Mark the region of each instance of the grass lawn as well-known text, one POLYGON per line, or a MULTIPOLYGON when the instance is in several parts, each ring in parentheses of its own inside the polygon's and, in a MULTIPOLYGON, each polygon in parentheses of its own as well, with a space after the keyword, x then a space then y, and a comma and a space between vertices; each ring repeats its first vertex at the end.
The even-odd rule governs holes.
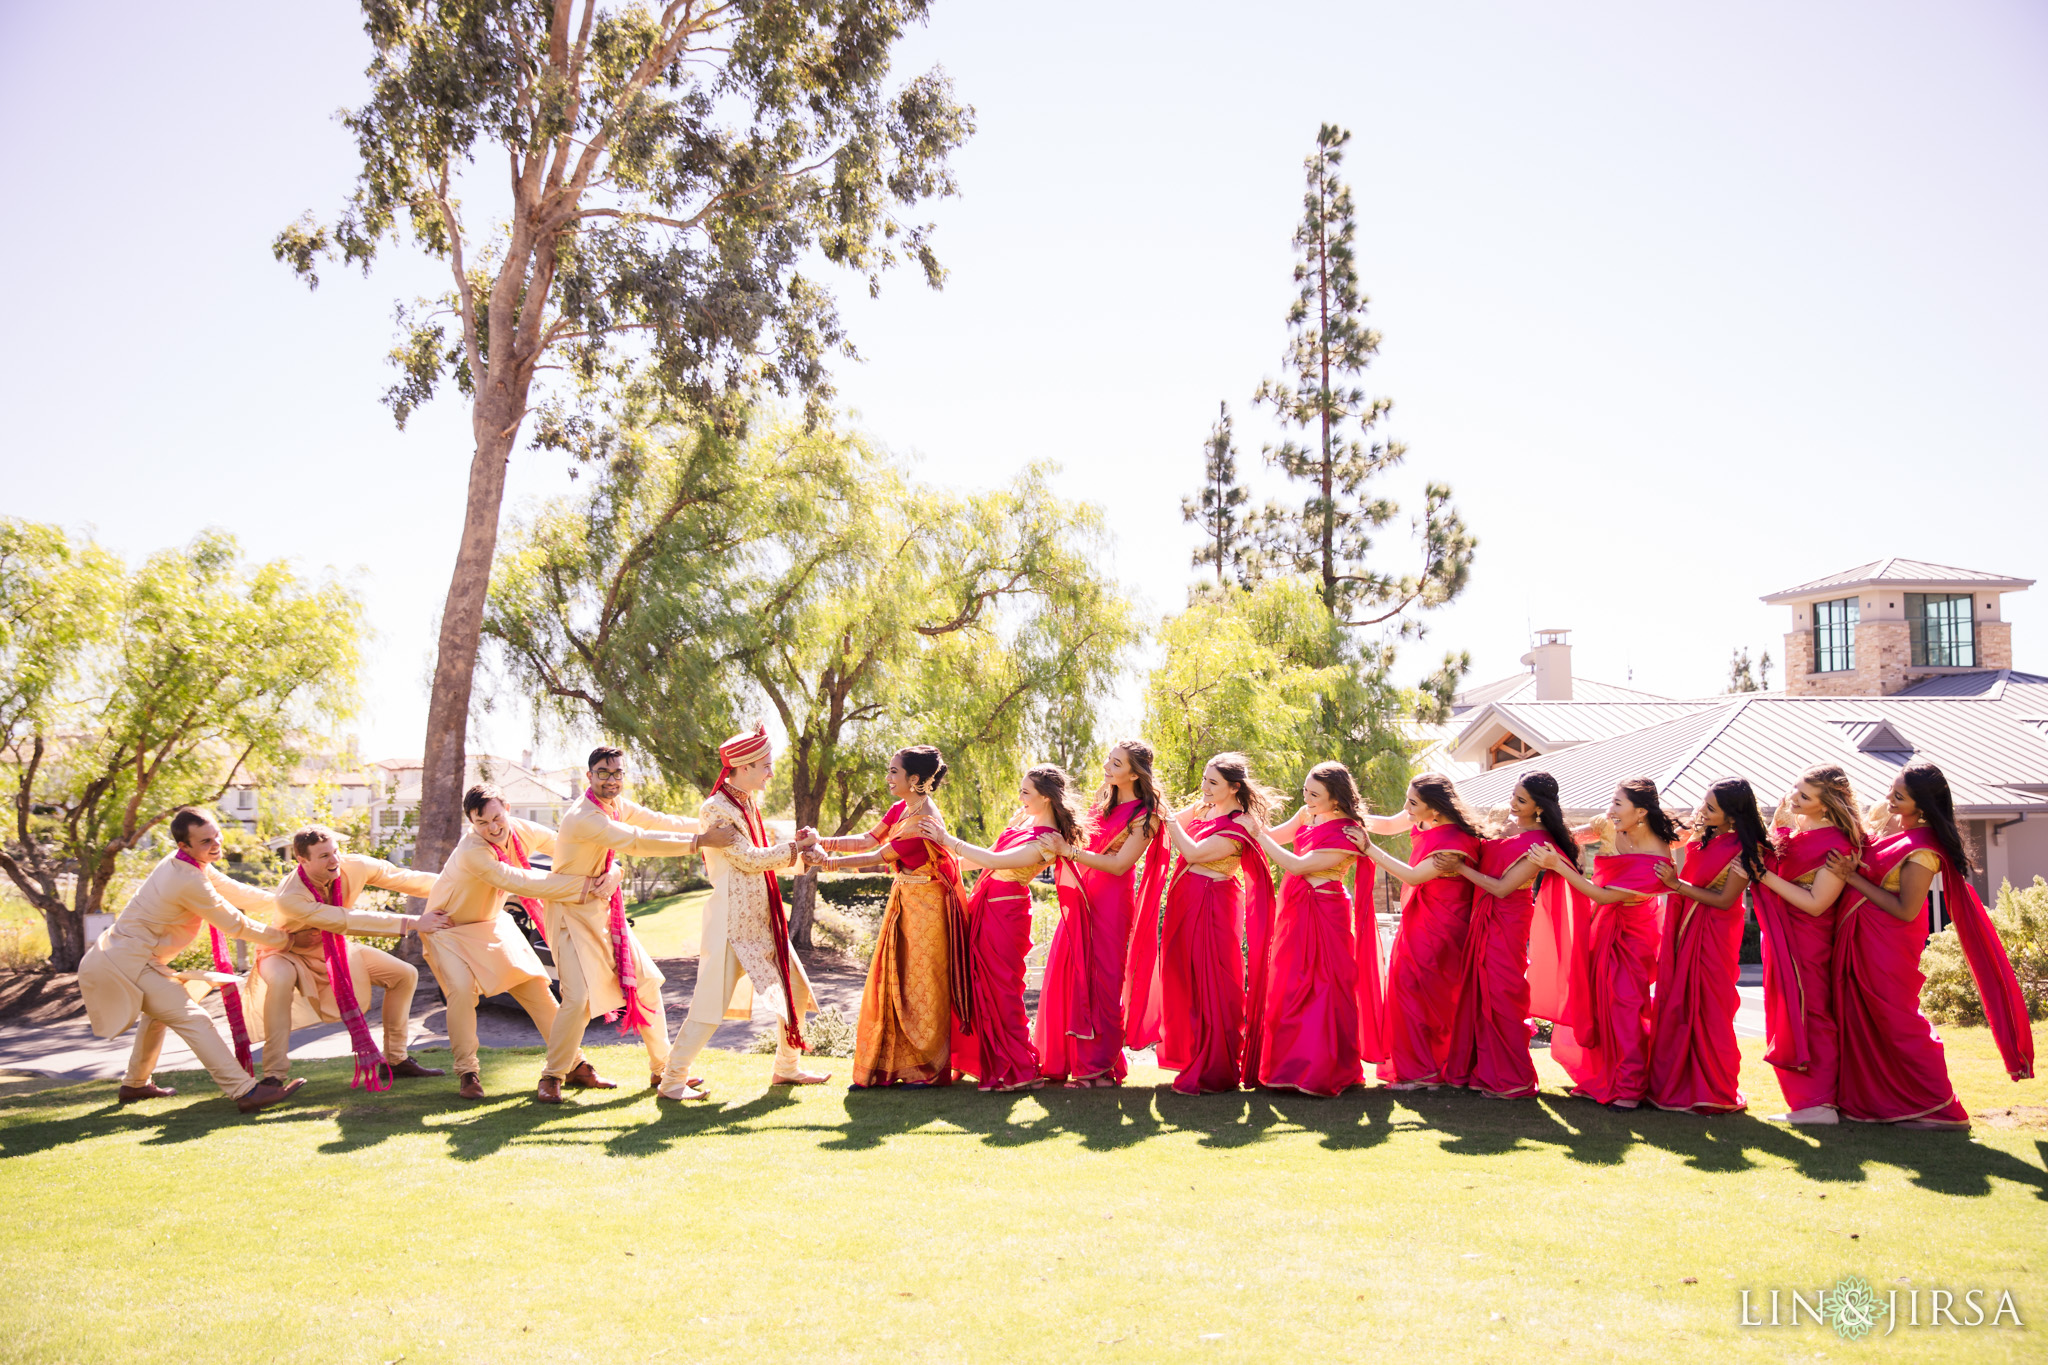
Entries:
POLYGON ((631 905, 627 909, 635 935, 655 958, 696 956, 701 936, 702 908, 711 893, 707 887, 631 905))
MULTIPOLYGON (((0 1099, 1 1360, 588 1361, 1444 1360, 2039 1360, 2048 1295, 2048 1129, 1979 1125, 1972 1135, 1843 1128, 1788 1131, 1753 1118, 1614 1113, 1550 1093, 1534 1103, 1366 1090, 1329 1102, 1285 1095, 1174 1097, 1148 1062, 1123 1090, 992 1096, 966 1089, 855 1094, 842 1086, 766 1091, 767 1058, 713 1053, 703 1061, 718 1100, 678 1109, 627 1089, 545 1110, 526 1101, 538 1059, 508 1050, 485 1055, 491 1101, 464 1106, 442 1080, 371 1097, 345 1089, 345 1063, 307 1065, 304 1102, 243 1120, 198 1076, 179 1076, 180 1097, 117 1110, 109 1082, 0 1099), (1911 1329, 1851 1344, 1826 1327, 1739 1329, 1739 1290, 1830 1288, 1847 1271, 1887 1289, 2011 1289, 2026 1327, 1911 1329)), ((2006 1083, 1983 1031, 1949 1030, 1952 1069, 1972 1112, 2048 1103, 2048 1082, 2006 1083)), ((607 1046, 595 1054, 608 1075, 644 1076, 639 1051, 607 1046)), ((1747 1042, 1757 1113, 1780 1098, 1747 1042)))

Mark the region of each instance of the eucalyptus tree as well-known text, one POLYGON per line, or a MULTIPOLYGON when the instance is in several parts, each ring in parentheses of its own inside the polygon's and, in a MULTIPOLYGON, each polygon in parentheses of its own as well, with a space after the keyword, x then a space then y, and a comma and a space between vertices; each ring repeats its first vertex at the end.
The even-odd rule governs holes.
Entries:
POLYGON ((873 293, 886 270, 909 260, 935 289, 944 277, 925 225, 901 215, 955 189, 947 160, 973 127, 940 69, 891 87, 890 56, 909 25, 924 20, 929 0, 673 0, 653 7, 568 0, 363 0, 371 53, 367 101, 342 115, 362 163, 352 194, 331 224, 307 216, 277 235, 273 252, 314 286, 323 260, 368 268, 380 250, 405 241, 448 264, 449 290, 401 311, 397 382, 385 397, 400 425, 450 379, 470 403, 472 451, 466 508, 441 621, 425 739, 418 859, 435 868, 459 835, 464 738, 508 460, 530 414, 544 444, 573 438, 581 422, 575 386, 600 385, 643 362, 669 391, 730 427, 752 391, 801 396, 815 415, 830 396, 828 355, 850 351, 829 289, 804 268, 811 257, 857 272, 873 293), (546 368, 563 370, 568 387, 535 387, 546 368))
POLYGON ((57 527, 0 519, 0 757, 0 778, 10 790, 11 819, 0 841, 0 870, 45 920, 57 970, 74 971, 84 951, 83 915, 100 911, 123 854, 141 847, 180 805, 215 803, 237 776, 264 775, 291 762, 297 736, 345 716, 354 701, 362 627, 360 602, 340 584, 303 584, 282 560, 246 568, 231 536, 208 532, 186 547, 153 554, 132 572, 91 543, 75 544, 57 527))
POLYGON ((1259 518, 1259 540, 1275 568, 1315 576, 1324 605, 1346 626, 1378 625, 1401 617, 1404 630, 1415 631, 1408 611, 1443 606, 1466 586, 1475 542, 1463 526, 1446 485, 1433 481, 1425 487, 1423 512, 1414 524, 1422 560, 1413 573, 1389 573, 1367 565, 1376 533, 1401 513, 1397 502, 1373 488, 1375 480, 1402 461, 1406 446, 1372 434, 1392 405, 1387 397, 1369 397, 1359 380, 1378 350, 1381 336, 1364 322, 1369 300, 1360 288, 1355 256, 1356 214, 1350 189, 1338 175, 1350 132, 1325 123, 1305 164, 1304 216, 1292 240, 1298 257, 1292 276, 1300 289, 1288 312, 1287 379, 1263 381, 1255 397, 1297 434, 1265 449, 1266 458, 1290 479, 1310 484, 1309 496, 1297 507, 1268 506, 1259 518))

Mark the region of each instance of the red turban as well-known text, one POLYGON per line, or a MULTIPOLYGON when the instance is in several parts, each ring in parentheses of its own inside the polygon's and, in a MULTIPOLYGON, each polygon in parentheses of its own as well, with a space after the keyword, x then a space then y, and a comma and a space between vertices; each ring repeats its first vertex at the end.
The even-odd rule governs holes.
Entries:
POLYGON ((771 747, 764 724, 760 724, 754 733, 736 735, 721 744, 718 750, 723 767, 716 785, 723 785, 734 768, 754 761, 769 751, 771 747))

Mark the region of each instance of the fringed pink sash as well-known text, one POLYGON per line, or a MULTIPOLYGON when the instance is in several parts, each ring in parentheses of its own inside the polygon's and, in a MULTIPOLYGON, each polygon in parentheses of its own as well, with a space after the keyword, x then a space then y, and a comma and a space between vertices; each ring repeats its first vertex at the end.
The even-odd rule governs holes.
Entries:
MULTIPOLYGON (((390 1069, 374 1040, 355 993, 352 973, 347 954, 347 940, 342 934, 320 930, 323 953, 338 1011, 349 1035, 356 1065, 349 1087, 375 1092, 390 1088, 392 1084, 390 1069)), ((340 908, 346 908, 342 898, 343 878, 338 874, 325 894, 310 880, 302 863, 297 872, 302 883, 317 902, 340 908)), ((278 1045, 267 1041, 267 1046, 278 1045)))
MULTIPOLYGON (((497 861, 514 865, 523 870, 532 870, 529 859, 515 829, 511 829, 509 833, 512 856, 508 857, 504 849, 491 841, 485 840, 497 861)), ((542 902, 532 897, 518 896, 520 901, 544 946, 548 945, 544 906, 542 902)))
MULTIPOLYGON (((605 1016, 607 1022, 617 1022, 620 1035, 631 1035, 652 1024, 653 1020, 638 997, 637 957, 624 912, 623 884, 614 889, 610 899, 607 927, 615 971, 624 1002, 622 1009, 605 1016)), ((616 863, 617 851, 607 848, 602 875, 609 875, 616 863)), ((612 812, 587 788, 585 796, 609 816, 612 812)))
MULTIPOLYGON (((253 1054, 239 986, 227 982, 220 987, 236 1058, 246 1073, 254 1074, 253 1054)), ((233 968, 225 950, 224 937, 217 926, 209 924, 210 948, 215 971, 233 976, 233 968)), ((206 875, 206 868, 180 847, 175 856, 206 875)))

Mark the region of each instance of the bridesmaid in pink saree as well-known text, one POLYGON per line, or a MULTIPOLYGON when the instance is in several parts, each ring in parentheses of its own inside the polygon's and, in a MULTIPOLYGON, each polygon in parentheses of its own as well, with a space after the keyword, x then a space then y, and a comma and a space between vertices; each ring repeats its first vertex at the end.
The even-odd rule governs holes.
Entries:
POLYGON ((1362 896, 1367 923, 1355 927, 1354 897, 1345 884, 1345 872, 1359 861, 1347 833, 1362 826, 1355 783, 1347 767, 1335 761, 1318 764, 1303 781, 1303 808, 1280 829, 1291 833, 1295 852, 1283 848, 1274 831, 1259 825, 1254 832, 1263 851, 1284 874, 1273 937, 1265 1011, 1247 1026, 1260 1032, 1258 1085, 1332 1097, 1364 1081, 1362 1052, 1368 1035, 1376 1048, 1381 995, 1371 904, 1371 868, 1366 867, 1362 896), (1361 930, 1367 946, 1362 954, 1357 947, 1361 930))
POLYGON ((1086 821, 1087 847, 1068 844, 1061 851, 1079 866, 1085 914, 1063 916, 1052 939, 1034 1032, 1042 1074, 1074 1088, 1120 1086, 1128 1071, 1124 1055, 1125 1016, 1131 983, 1149 981, 1154 962, 1129 962, 1135 919, 1143 913, 1155 926, 1147 941, 1156 944, 1157 917, 1168 864, 1164 826, 1153 771, 1153 750, 1141 740, 1125 739, 1113 746, 1103 767, 1105 782, 1086 821))
POLYGON ((1933 763, 1916 762, 1903 769, 1889 792, 1890 820, 1859 866, 1840 853, 1828 865, 1849 884, 1837 916, 1833 969, 1841 1053, 1838 1092, 1841 1112, 1856 1121, 1892 1123, 1904 1128, 1968 1128, 1969 1117, 1953 1091, 1941 1041, 1919 1008, 1929 893, 1938 872, 1957 937, 1985 1007, 1986 1018, 2008 1073, 2015 1081, 2033 1077, 2034 1048, 2027 1007, 2005 948, 1968 877, 1970 864, 1956 826, 1953 799, 1944 775, 1933 763))
POLYGON ((1619 784, 1607 815, 1615 830, 1616 853, 1597 857, 1591 881, 1549 844, 1538 845, 1529 854, 1546 870, 1560 874, 1594 905, 1585 942, 1574 944, 1573 982, 1585 984, 1568 1003, 1569 1021, 1554 1024, 1550 1051, 1575 1082, 1569 1094, 1620 1109, 1638 1108, 1648 1086, 1649 1013, 1659 945, 1663 887, 1656 864, 1668 863, 1681 831, 1662 808, 1653 779, 1634 778, 1619 784))
POLYGON ((1668 892, 1651 1027, 1648 1098, 1657 1108, 1706 1114, 1743 1111, 1747 1102, 1739 1087, 1741 1057, 1733 1024, 1740 1005, 1738 983, 1744 922, 1743 893, 1749 882, 1763 875, 1770 843, 1748 781, 1729 777, 1716 783, 1703 800, 1696 821, 1697 838, 1686 844, 1683 872, 1661 863, 1655 867, 1668 892))
POLYGON ((1381 1028, 1387 1056, 1376 1065, 1377 1078, 1394 1090, 1434 1089, 1450 1082, 1446 1072, 1464 967, 1464 953, 1474 889, 1458 872, 1459 866, 1478 861, 1482 834, 1447 776, 1426 772, 1410 781, 1405 809, 1412 822, 1413 866, 1367 840, 1364 830, 1349 833, 1355 846, 1407 887, 1384 986, 1381 1028))
POLYGON ((1778 812, 1775 851, 1752 896, 1763 940, 1767 1059, 1774 1067, 1789 1110, 1769 1117, 1774 1121, 1821 1126, 1839 1122, 1837 1107, 1838 1042, 1831 986, 1836 904, 1846 881, 1826 866, 1834 854, 1862 854, 1865 836, 1855 795, 1845 771, 1832 764, 1809 770, 1786 797, 1778 812))
POLYGON ((1541 771, 1524 774, 1513 790, 1510 807, 1515 832, 1482 842, 1477 867, 1462 859, 1450 865, 1476 888, 1462 963, 1462 981, 1445 1070, 1446 1081, 1496 1099, 1529 1098, 1538 1092, 1538 1079, 1531 1054, 1529 952, 1534 905, 1533 884, 1542 870, 1529 855, 1537 845, 1552 845, 1575 864, 1579 850, 1560 806, 1558 784, 1552 775, 1541 771))
MULTIPOLYGON (((1130 1047, 1158 1044, 1159 1066, 1179 1072, 1171 1087, 1182 1095, 1236 1090, 1247 1076, 1256 1078, 1258 1034, 1246 1035, 1246 1018, 1263 1014, 1273 897, 1270 873, 1255 844, 1252 828, 1271 808, 1271 795, 1251 777, 1245 756, 1228 752, 1211 758, 1202 775, 1202 800, 1186 821, 1170 810, 1163 816, 1167 837, 1180 859, 1169 880, 1164 919, 1144 1007, 1134 1012, 1140 1022, 1158 1019, 1157 1035, 1145 1031, 1126 1038, 1130 1047), (1251 975, 1246 972, 1246 944, 1250 949, 1251 975)), ((1150 928, 1142 914, 1134 938, 1134 958, 1150 954, 1142 941, 1150 928)))
POLYGON ((955 1080, 975 1076, 984 1092, 1036 1089, 1044 1083, 1024 1001, 1027 956, 1031 948, 1032 906, 1030 883, 1046 866, 1055 864, 1063 908, 1070 917, 1084 917, 1077 871, 1059 855, 1060 848, 1081 836, 1079 818, 1069 802, 1067 775, 1057 766, 1043 765, 1028 769, 1019 788, 1020 814, 988 849, 940 831, 938 839, 960 862, 985 868, 966 903, 974 1029, 968 1034, 955 1023, 951 1037, 951 1061, 955 1080))

